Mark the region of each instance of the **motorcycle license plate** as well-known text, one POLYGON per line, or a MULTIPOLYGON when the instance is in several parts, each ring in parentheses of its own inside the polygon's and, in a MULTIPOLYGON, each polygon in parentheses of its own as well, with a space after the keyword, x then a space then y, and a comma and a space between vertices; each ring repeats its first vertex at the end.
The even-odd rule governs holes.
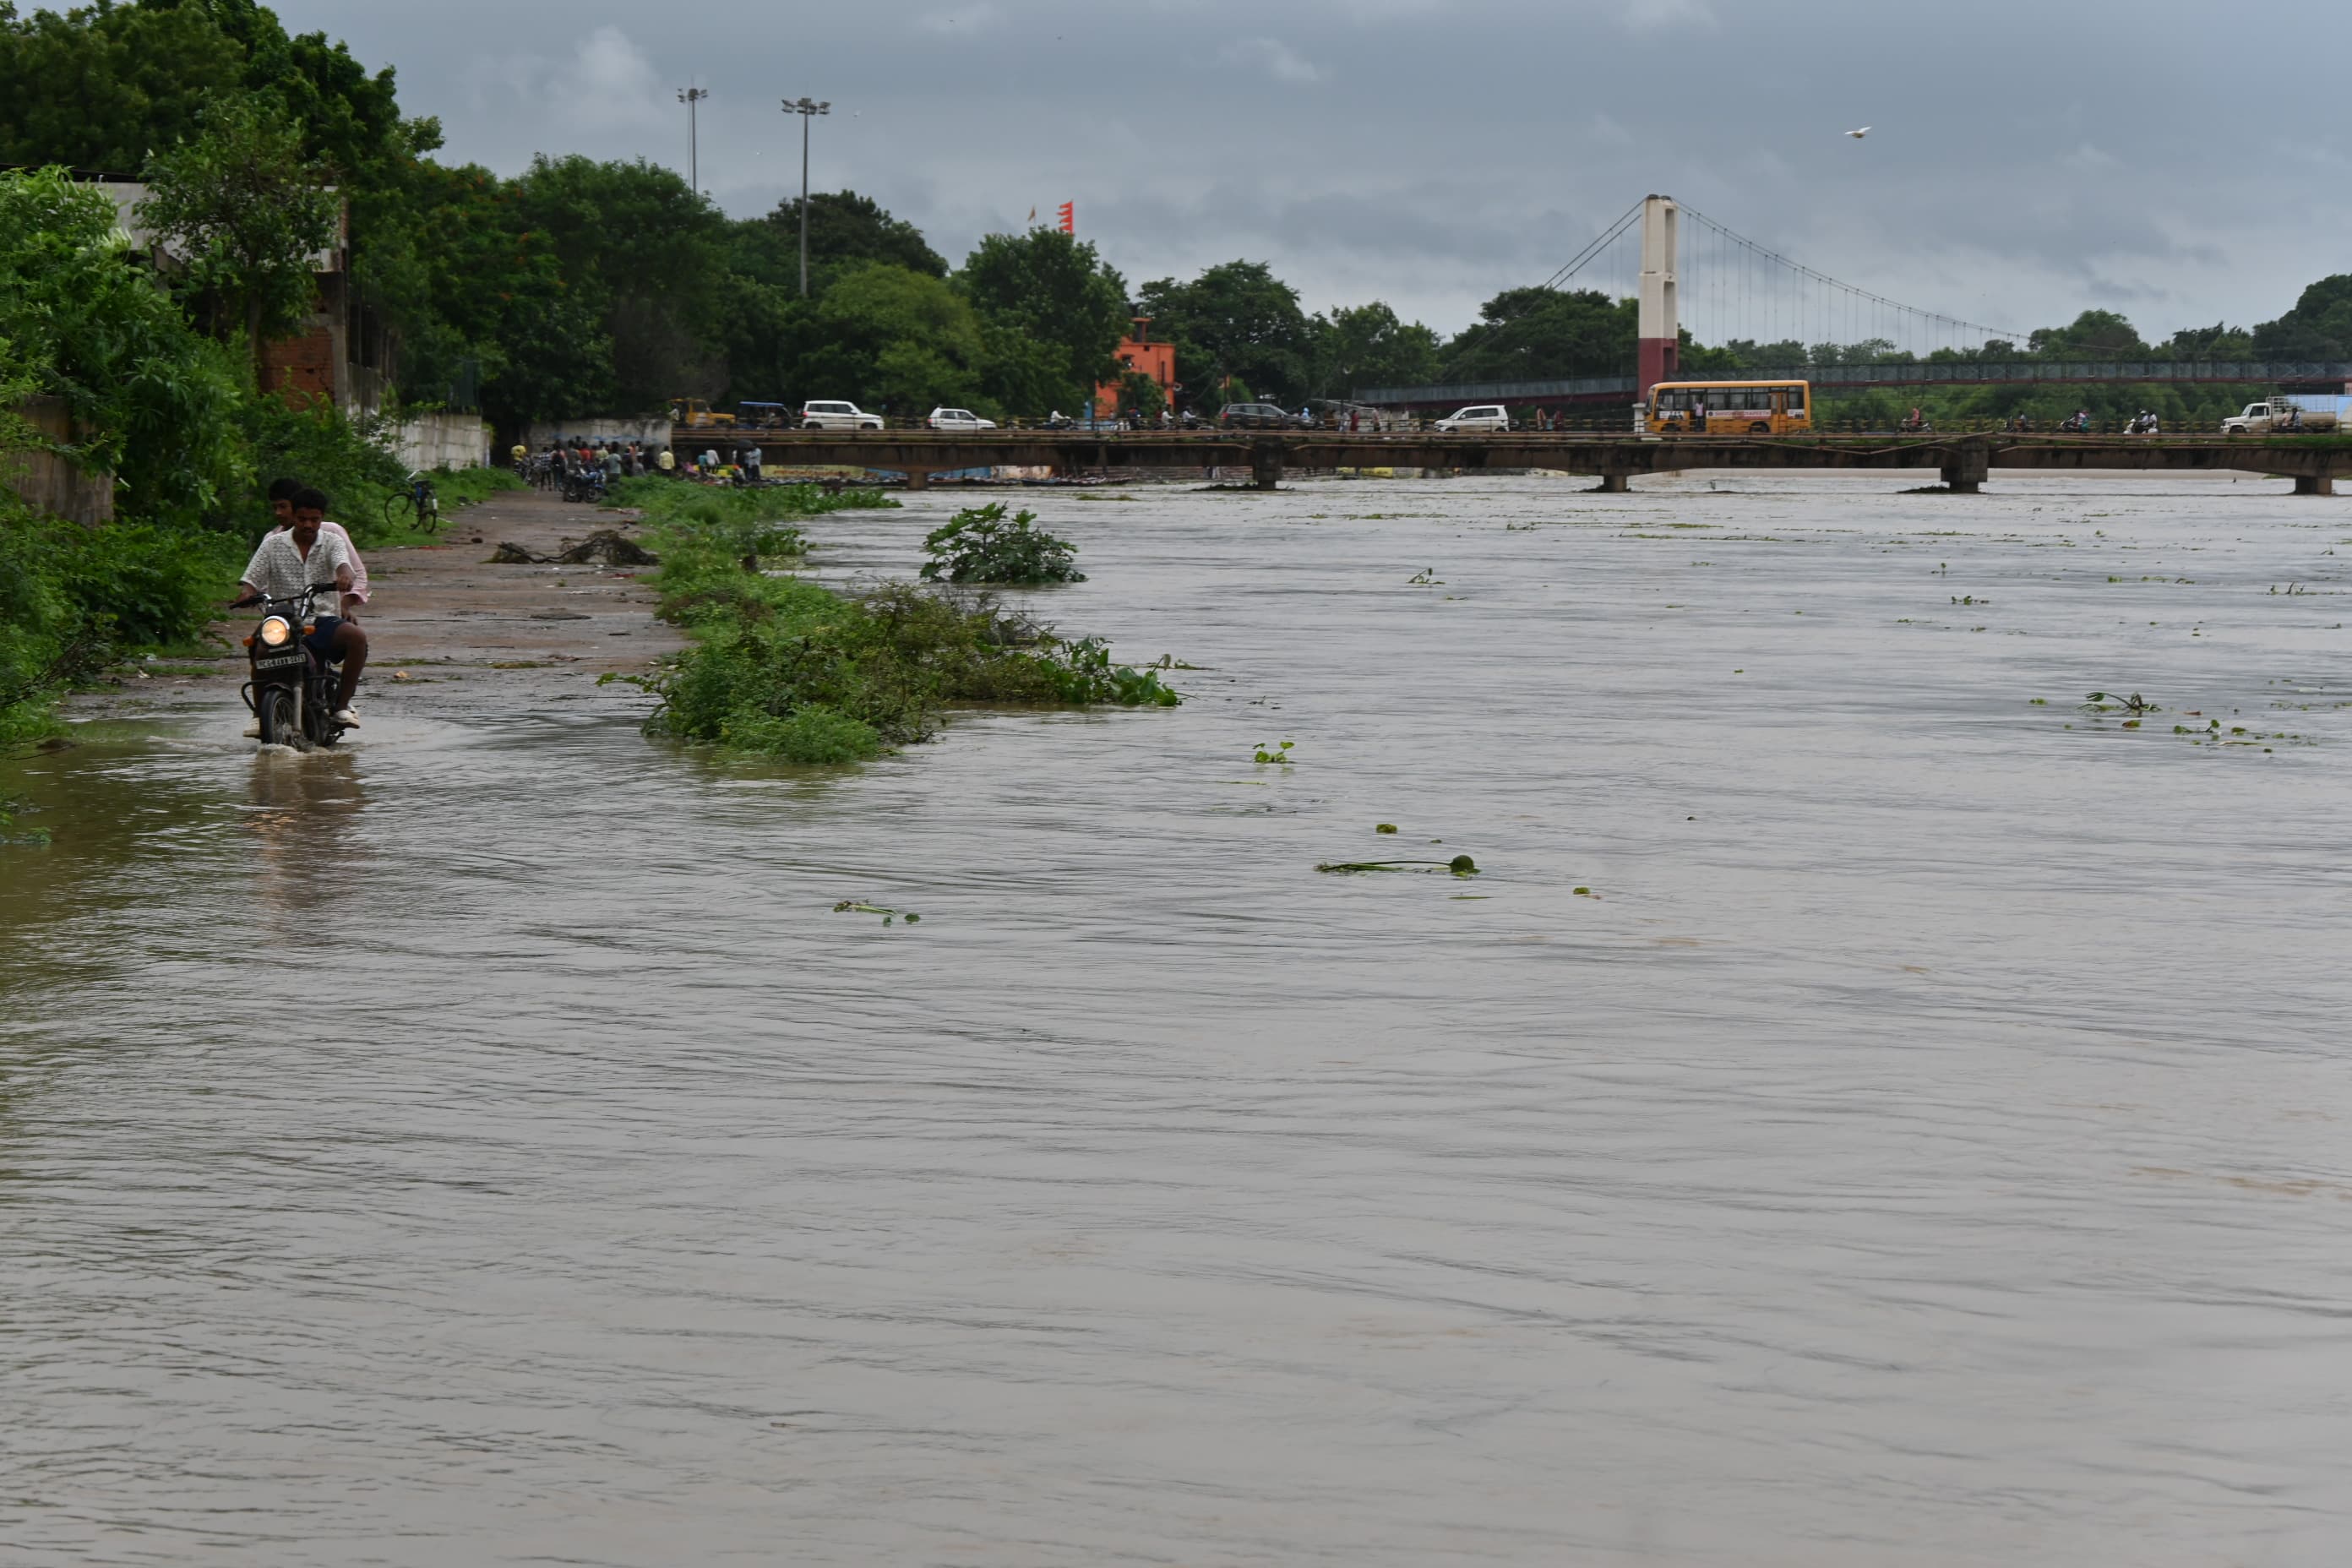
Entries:
POLYGON ((305 662, 305 655, 299 649, 291 652, 277 654, 255 658, 253 668, 257 671, 300 666, 305 662))

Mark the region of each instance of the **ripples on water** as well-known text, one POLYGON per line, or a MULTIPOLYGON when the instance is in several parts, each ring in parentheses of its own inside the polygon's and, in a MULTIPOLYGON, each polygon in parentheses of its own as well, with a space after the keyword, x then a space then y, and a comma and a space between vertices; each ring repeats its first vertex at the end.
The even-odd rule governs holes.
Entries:
MULTIPOLYGON (((45 804, 56 847, 0 861, 0 1556, 27 1563, 2323 1563, 2352 1547, 2344 759, 2352 744, 2337 508, 2212 484, 2003 482, 1975 500, 1822 479, 1593 498, 1559 480, 1307 485, 1273 498, 1140 489, 1128 503, 1034 497, 1095 577, 1043 599, 1065 626, 1198 663, 1178 711, 965 718, 940 742, 846 773, 723 765, 649 746, 609 693, 504 721, 445 687, 381 698, 349 754, 255 758, 227 713, 0 770, 45 804), (1318 877, 1318 860, 1462 852, 1485 877, 1318 877), (2074 711, 2085 690, 2125 688, 2166 706, 2136 734, 2074 711), (2213 751, 2168 732, 2207 718, 2319 742, 2213 751), (915 929, 830 910, 849 897, 920 910, 915 929), (1296 767, 1253 767, 1254 744, 1285 738, 1296 767)), ((824 520, 835 574, 907 569, 947 497, 824 520)))

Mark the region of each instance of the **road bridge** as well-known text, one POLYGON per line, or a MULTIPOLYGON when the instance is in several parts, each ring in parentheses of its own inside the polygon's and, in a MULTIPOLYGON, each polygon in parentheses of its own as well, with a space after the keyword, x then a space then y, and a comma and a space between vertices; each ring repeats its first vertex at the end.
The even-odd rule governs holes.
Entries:
POLYGON ((1402 468, 1471 472, 1545 469, 1597 477, 1605 490, 1622 491, 1637 477, 1704 469, 1934 471, 1957 492, 1976 492, 1996 469, 2053 473, 2118 470, 2168 474, 2249 473, 2292 479, 2296 494, 2332 495, 2336 478, 2352 476, 2352 437, 2084 436, 1997 434, 1719 436, 1654 437, 1534 432, 1459 434, 1316 431, 1114 432, 1029 430, 938 433, 927 431, 773 431, 726 433, 679 426, 674 433, 674 450, 755 438, 769 467, 830 466, 902 473, 919 489, 939 473, 997 467, 1045 468, 1065 476, 1124 468, 1197 473, 1212 468, 1247 469, 1258 489, 1272 489, 1292 470, 1402 468))
MULTIPOLYGON (((2352 363, 2283 362, 2204 362, 1921 361, 1856 364, 1801 364, 1727 374, 1722 379, 1809 381, 1818 392, 1906 391, 1936 387, 2009 385, 2233 384, 2263 389, 2340 394, 2352 389, 2352 363)), ((1630 405, 1643 390, 1635 375, 1620 375, 1360 388, 1351 394, 1352 400, 1369 406, 1411 411, 1447 411, 1470 405, 1501 403, 1516 408, 1630 405)))

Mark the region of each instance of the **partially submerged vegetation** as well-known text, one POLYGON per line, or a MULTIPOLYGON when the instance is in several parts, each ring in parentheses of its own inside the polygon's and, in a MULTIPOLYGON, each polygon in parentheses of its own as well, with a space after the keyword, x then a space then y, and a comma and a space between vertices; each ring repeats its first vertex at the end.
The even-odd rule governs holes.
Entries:
POLYGON ((648 731, 799 763, 836 763, 864 760, 934 735, 949 705, 988 703, 1039 707, 1106 704, 1172 706, 1181 699, 1152 672, 1113 664, 1100 638, 1069 639, 982 596, 898 581, 852 595, 762 565, 793 562, 806 551, 805 537, 786 521, 834 510, 898 504, 874 490, 824 491, 814 486, 724 491, 651 479, 618 489, 614 501, 644 508, 663 563, 656 575, 663 616, 689 630, 696 645, 649 676, 628 678, 661 700, 648 731))
POLYGON ((919 574, 924 581, 1026 585, 1084 582, 1087 576, 1075 564, 1076 547, 1035 526, 1036 515, 1025 508, 1008 521, 1006 505, 1001 501, 962 510, 926 537, 925 549, 933 558, 923 565, 919 574))

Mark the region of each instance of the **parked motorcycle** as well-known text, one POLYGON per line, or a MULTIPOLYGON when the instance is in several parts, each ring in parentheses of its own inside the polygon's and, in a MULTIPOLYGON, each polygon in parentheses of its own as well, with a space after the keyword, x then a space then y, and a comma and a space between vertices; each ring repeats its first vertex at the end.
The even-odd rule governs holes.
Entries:
POLYGON ((563 478, 562 495, 564 501, 593 503, 602 501, 605 491, 605 475, 601 466, 590 465, 566 472, 563 478))
POLYGON ((247 639, 252 679, 240 689, 244 701, 258 721, 261 743, 289 746, 299 752, 337 743, 344 730, 333 718, 341 667, 328 665, 310 653, 302 641, 315 618, 318 595, 335 593, 334 584, 320 584, 292 598, 257 597, 237 601, 236 607, 261 606, 263 618, 247 639))

